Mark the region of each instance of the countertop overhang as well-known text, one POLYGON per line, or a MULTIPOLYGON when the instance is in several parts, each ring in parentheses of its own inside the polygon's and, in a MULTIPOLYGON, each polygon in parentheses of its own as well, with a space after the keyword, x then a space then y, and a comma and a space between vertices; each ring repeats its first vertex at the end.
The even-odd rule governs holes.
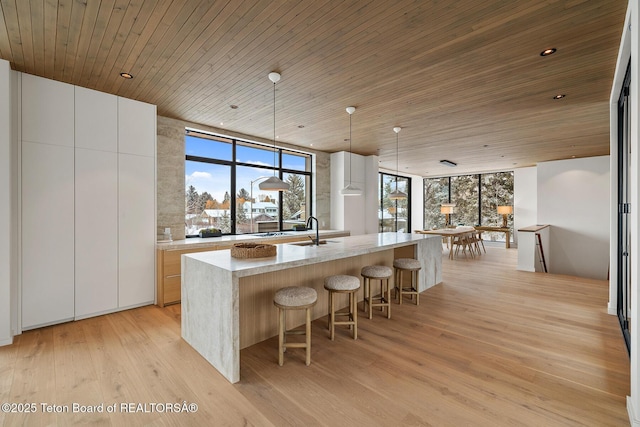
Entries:
POLYGON ((327 239, 327 244, 316 246, 299 246, 294 243, 277 244, 277 255, 272 257, 245 259, 232 258, 229 250, 224 250, 183 255, 187 257, 192 258, 226 271, 231 272, 237 277, 241 277, 258 274, 311 264, 324 262, 376 252, 414 244, 425 239, 439 239, 439 236, 388 232, 383 233, 331 238, 327 239))

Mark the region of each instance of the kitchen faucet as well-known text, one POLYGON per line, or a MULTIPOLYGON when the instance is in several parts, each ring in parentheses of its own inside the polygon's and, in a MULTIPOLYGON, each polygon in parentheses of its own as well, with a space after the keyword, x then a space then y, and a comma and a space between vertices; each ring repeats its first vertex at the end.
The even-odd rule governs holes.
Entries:
POLYGON ((314 241, 314 239, 310 237, 312 241, 316 246, 320 246, 319 233, 319 225, 318 220, 315 216, 310 216, 307 221, 306 226, 307 228, 311 228, 311 224, 312 220, 315 220, 316 226, 316 238, 314 241))

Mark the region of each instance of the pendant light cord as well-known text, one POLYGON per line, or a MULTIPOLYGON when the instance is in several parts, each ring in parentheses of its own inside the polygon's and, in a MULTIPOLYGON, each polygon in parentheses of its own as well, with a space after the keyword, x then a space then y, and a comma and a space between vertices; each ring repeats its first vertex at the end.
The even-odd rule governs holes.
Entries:
POLYGON ((399 163, 398 159, 399 155, 399 134, 400 133, 396 132, 396 169, 395 186, 396 194, 398 191, 398 183, 399 163))
POLYGON ((276 83, 274 80, 273 85, 273 141, 274 145, 273 150, 273 158, 274 172, 274 176, 276 176, 276 83))
POLYGON ((350 186, 352 183, 352 136, 352 121, 351 123, 352 118, 352 114, 349 114, 350 124, 350 132, 349 136, 350 148, 350 155, 349 157, 350 161, 350 186))

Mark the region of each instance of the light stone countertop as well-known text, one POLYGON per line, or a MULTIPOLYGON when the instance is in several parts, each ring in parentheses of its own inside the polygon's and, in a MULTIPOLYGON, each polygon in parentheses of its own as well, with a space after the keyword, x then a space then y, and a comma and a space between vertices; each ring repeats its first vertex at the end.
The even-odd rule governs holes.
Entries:
POLYGON ((270 257, 247 259, 240 259, 231 257, 230 250, 203 252, 185 255, 220 269, 231 272, 237 277, 241 277, 259 274, 305 265, 362 255, 403 246, 425 239, 440 238, 439 236, 388 232, 382 233, 343 237, 327 238, 327 244, 316 246, 298 246, 294 243, 277 244, 277 256, 270 257))
MULTIPOLYGON (((265 236, 264 233, 254 234, 224 235, 220 237, 202 238, 197 237, 167 242, 157 243, 155 248, 163 250, 170 250, 193 249, 211 247, 236 243, 258 242, 266 240, 272 241, 277 240, 284 240, 296 237, 300 237, 311 236, 315 238, 316 230, 309 230, 305 231, 285 231, 283 235, 265 236)), ((321 239, 330 238, 336 236, 343 236, 350 231, 334 230, 319 230, 321 239)))

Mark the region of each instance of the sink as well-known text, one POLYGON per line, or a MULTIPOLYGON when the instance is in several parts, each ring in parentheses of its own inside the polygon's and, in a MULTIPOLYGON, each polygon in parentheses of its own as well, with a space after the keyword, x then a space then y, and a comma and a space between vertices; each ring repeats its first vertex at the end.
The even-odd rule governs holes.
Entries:
MULTIPOLYGON (((289 244, 297 246, 315 246, 315 243, 309 240, 310 241, 297 242, 289 243, 289 244)), ((324 245, 328 243, 335 243, 335 241, 324 240, 320 240, 319 244, 322 245, 324 245)))

